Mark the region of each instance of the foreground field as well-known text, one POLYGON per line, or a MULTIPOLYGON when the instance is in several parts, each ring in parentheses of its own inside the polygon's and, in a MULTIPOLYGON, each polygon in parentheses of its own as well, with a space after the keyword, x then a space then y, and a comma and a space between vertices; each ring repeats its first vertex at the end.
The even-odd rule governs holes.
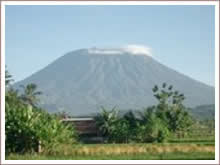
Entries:
POLYGON ((215 157, 214 153, 210 152, 196 152, 190 153, 177 152, 173 153, 155 154, 145 154, 125 155, 97 155, 93 156, 89 155, 85 156, 80 155, 74 156, 69 156, 59 155, 55 156, 35 155, 28 154, 24 155, 11 155, 6 159, 15 160, 213 160, 216 158, 215 157))
POLYGON ((215 150, 214 143, 203 143, 199 144, 185 143, 166 143, 162 144, 81 144, 73 146, 64 146, 57 148, 57 152, 49 155, 37 154, 24 154, 26 155, 11 154, 5 158, 7 159, 15 160, 77 160, 135 160, 194 160, 208 160, 215 159, 215 150))

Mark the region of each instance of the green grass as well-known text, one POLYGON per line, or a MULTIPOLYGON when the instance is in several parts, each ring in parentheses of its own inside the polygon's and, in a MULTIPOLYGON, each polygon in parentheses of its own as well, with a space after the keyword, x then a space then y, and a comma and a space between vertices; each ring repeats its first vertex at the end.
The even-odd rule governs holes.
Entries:
POLYGON ((168 140, 170 144, 171 143, 185 143, 198 144, 211 145, 215 145, 215 136, 213 135, 214 136, 210 136, 202 137, 203 136, 197 137, 187 137, 179 139, 175 137, 171 138, 168 140))
POLYGON ((213 140, 208 140, 204 139, 196 140, 192 139, 188 138, 190 139, 184 139, 178 140, 180 139, 173 139, 168 141, 171 143, 180 143, 178 144, 183 143, 198 144, 209 145, 215 145, 215 141, 213 140))
POLYGON ((186 153, 180 152, 176 152, 174 153, 170 153, 150 154, 143 154, 123 155, 97 155, 93 156, 89 155, 85 156, 80 155, 72 156, 66 156, 62 155, 50 156, 34 154, 35 155, 28 154, 23 155, 13 154, 9 155, 11 156, 6 157, 6 159, 15 160, 213 160, 215 159, 215 155, 214 153, 206 152, 208 153, 200 152, 186 153))

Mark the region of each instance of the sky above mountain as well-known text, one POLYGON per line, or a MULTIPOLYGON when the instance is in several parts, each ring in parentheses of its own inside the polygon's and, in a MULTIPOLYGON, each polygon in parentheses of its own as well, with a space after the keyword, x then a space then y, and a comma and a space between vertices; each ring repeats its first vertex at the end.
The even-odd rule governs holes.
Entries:
POLYGON ((94 51, 94 47, 103 48, 105 52, 116 51, 133 51, 134 55, 137 50, 149 55, 164 64, 195 79, 210 85, 214 86, 214 6, 207 6, 6 6, 6 64, 10 72, 14 77, 15 81, 21 80, 43 68, 59 57, 70 51, 82 48, 90 48, 94 51))

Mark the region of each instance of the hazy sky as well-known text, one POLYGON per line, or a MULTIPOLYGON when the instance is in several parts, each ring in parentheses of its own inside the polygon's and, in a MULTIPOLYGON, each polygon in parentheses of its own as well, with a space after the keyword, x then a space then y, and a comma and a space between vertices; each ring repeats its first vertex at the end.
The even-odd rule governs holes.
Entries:
POLYGON ((170 67, 186 75, 210 85, 214 86, 214 6, 6 6, 6 65, 16 81, 23 79, 47 65, 59 57, 70 51, 81 48, 100 47, 118 47, 130 44, 141 45, 145 45, 151 48, 153 58, 170 67))

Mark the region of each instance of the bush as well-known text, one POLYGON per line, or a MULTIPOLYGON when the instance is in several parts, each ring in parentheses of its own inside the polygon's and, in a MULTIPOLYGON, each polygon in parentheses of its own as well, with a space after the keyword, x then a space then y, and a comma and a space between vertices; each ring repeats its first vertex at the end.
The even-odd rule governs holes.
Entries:
POLYGON ((140 142, 164 142, 167 138, 169 134, 169 131, 162 121, 161 119, 155 118, 155 119, 150 121, 146 123, 142 123, 138 128, 137 136, 137 140, 140 142))
POLYGON ((126 120, 122 119, 119 119, 115 124, 114 130, 113 130, 110 138, 112 142, 117 143, 128 143, 130 139, 131 135, 129 128, 129 124, 126 120))
POLYGON ((165 142, 167 139, 169 135, 169 130, 165 127, 163 127, 158 130, 157 142, 165 142))
POLYGON ((164 120, 163 120, 155 114, 156 108, 155 106, 145 108, 143 112, 140 112, 140 122, 137 133, 137 139, 142 142, 161 142, 165 141, 169 134, 169 131, 166 124, 164 120))
POLYGON ((34 108, 21 102, 17 96, 16 91, 12 91, 6 95, 5 123, 6 147, 6 153, 14 152, 18 152, 20 153, 38 151, 39 141, 41 144, 42 151, 50 153, 53 152, 53 148, 62 143, 72 144, 72 143, 76 142, 76 132, 72 126, 66 125, 63 123, 56 117, 38 108, 34 108))
POLYGON ((38 144, 37 145, 38 141, 34 127, 35 120, 32 120, 33 114, 33 112, 29 110, 26 111, 25 107, 17 107, 14 109, 6 104, 6 114, 5 118, 6 122, 5 124, 6 144, 6 153, 11 152, 24 152, 32 150, 37 148, 38 144))

